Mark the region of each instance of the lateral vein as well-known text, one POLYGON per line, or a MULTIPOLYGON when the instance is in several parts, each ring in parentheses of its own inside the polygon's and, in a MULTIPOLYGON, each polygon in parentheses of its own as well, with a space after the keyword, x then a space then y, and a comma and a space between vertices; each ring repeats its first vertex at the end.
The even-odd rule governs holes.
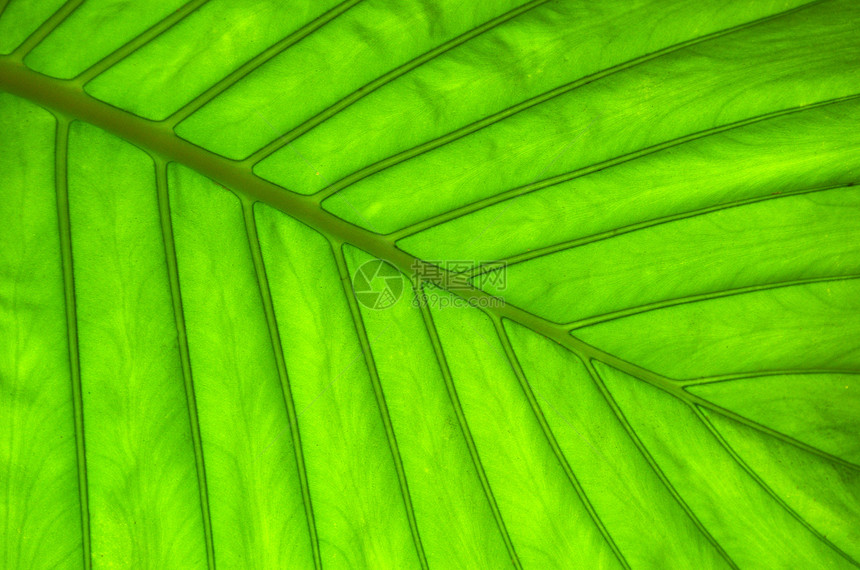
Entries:
POLYGON ((699 407, 692 403, 688 403, 693 412, 724 450, 730 455, 733 460, 748 476, 752 478, 761 489, 784 510, 818 539, 854 566, 860 567, 860 564, 824 536, 778 496, 747 464, 725 439, 699 407))
POLYGON ((737 373, 715 376, 695 378, 677 382, 682 386, 686 388, 692 386, 734 381, 736 380, 756 378, 769 376, 784 375, 819 374, 839 374, 860 375, 860 370, 842 369, 784 369, 782 370, 769 370, 757 372, 749 372, 737 373))
POLYGON ((341 282, 354 324, 374 393, 378 409, 382 420, 400 487, 401 494, 418 558, 422 569, 427 570, 428 566, 416 519, 403 464, 384 394, 378 374, 364 323, 352 289, 349 272, 341 245, 330 242, 331 248, 335 259, 341 282))
POLYGON ((83 3, 83 0, 70 0, 65 3, 53 14, 46 20, 22 43, 10 54, 10 57, 20 62, 42 41, 60 25, 73 12, 83 3))
POLYGON ((425 219, 390 233, 386 235, 396 241, 453 219, 458 218, 490 206, 588 175, 609 168, 634 161, 640 158, 665 150, 721 133, 757 123, 834 104, 860 99, 860 93, 849 95, 766 113, 682 136, 662 142, 561 174, 498 193, 425 219))
POLYGON ((515 352, 501 320, 491 316, 495 330, 502 345, 509 363, 519 382, 525 396, 546 440, 563 469, 568 480, 574 489, 592 521, 598 529, 602 537, 610 548, 622 567, 629 570, 630 566, 620 549, 617 545, 591 502, 560 447, 517 358, 515 352))
POLYGON ((339 113, 359 100, 398 78, 452 49, 528 11, 549 1, 550 0, 533 0, 525 4, 472 29, 397 67, 361 87, 341 100, 315 115, 269 143, 246 158, 243 162, 254 165, 339 113))
POLYGON ((215 558, 208 487, 201 433, 188 345, 188 339, 182 302, 175 243, 168 192, 167 163, 159 157, 154 157, 157 196, 162 236, 165 252, 168 277, 170 285, 172 306, 177 337, 189 422, 190 433, 193 447, 206 553, 208 570, 215 570, 215 558))
POLYGON ((208 2, 208 0, 192 0, 143 32, 77 75, 73 81, 80 85, 84 85, 92 79, 149 42, 160 36, 198 8, 208 2))
POLYGON ((242 65, 202 93, 192 99, 165 119, 164 123, 172 128, 222 93, 240 81, 245 77, 263 65, 350 9, 363 0, 346 0, 292 32, 242 65))
POLYGON ((69 127, 69 118, 56 114, 57 122, 55 157, 55 178, 63 277, 63 284, 66 314, 66 319, 74 421, 78 480, 84 569, 89 570, 92 566, 91 538, 87 466, 84 423, 83 395, 81 373, 74 272, 67 170, 69 127))
POLYGON ((721 407, 699 396, 683 390, 684 397, 680 398, 689 405, 695 405, 700 408, 704 408, 733 420, 765 435, 772 437, 801 450, 852 471, 860 472, 860 466, 826 452, 778 431, 758 423, 732 411, 721 407))
POLYGON ((754 285, 669 299, 586 318, 567 325, 569 331, 622 318, 636 315, 655 310, 691 303, 722 298, 775 289, 811 284, 860 279, 860 274, 815 277, 754 285))
MULTIPOLYGON (((751 197, 686 211, 641 221, 561 242, 533 249, 475 267, 470 273, 471 278, 496 270, 501 265, 508 267, 534 259, 634 232, 668 223, 684 220, 711 213, 757 203, 777 200, 782 198, 828 191, 841 188, 847 188, 855 186, 854 182, 848 184, 830 185, 821 187, 807 188, 751 197)), ((585 325, 579 324, 575 327, 571 324, 572 329, 585 325)))
POLYGON ((253 202, 243 198, 242 203, 245 227, 249 246, 254 264, 256 279, 266 317, 270 338, 274 353, 293 444, 304 507, 315 568, 319 570, 322 566, 319 543, 303 451, 301 442, 297 416, 282 346, 266 271, 258 235, 257 226, 253 211, 253 202))
POLYGON ((418 298, 424 324, 431 342, 437 362, 444 380, 450 401, 458 421, 459 426, 486 499, 493 515, 495 522, 513 565, 518 570, 523 570, 512 541, 508 532, 479 455, 457 392, 445 355, 422 288, 418 285, 414 288, 413 293, 418 298))
POLYGON ((647 449, 625 416, 588 357, 580 357, 595 384, 617 420, 659 480, 702 535, 712 546, 729 566, 734 570, 740 569, 723 548, 709 532, 667 477, 654 458, 647 449))
POLYGON ((577 88, 679 50, 749 28, 760 24, 810 7, 825 0, 815 0, 804 5, 688 40, 632 59, 583 77, 535 96, 512 106, 492 114, 437 138, 413 147, 355 171, 314 194, 319 202, 343 189, 371 175, 439 147, 443 146, 523 111, 569 92, 577 88))

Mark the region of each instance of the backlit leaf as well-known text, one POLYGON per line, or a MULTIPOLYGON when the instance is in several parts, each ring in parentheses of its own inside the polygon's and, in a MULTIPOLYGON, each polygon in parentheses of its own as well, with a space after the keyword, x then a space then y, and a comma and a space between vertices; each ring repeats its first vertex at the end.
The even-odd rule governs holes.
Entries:
POLYGON ((851 568, 860 560, 860 193, 860 4, 853 0, 612 0, 456 1, 450 0, 54 1, 0 0, 0 535, 0 568, 374 568, 763 568, 851 568))

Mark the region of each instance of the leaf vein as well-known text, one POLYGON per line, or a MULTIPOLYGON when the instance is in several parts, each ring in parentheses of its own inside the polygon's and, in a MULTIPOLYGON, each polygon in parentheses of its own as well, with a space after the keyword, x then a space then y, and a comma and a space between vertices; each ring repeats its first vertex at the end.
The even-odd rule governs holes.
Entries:
POLYGON ((162 237, 165 250, 166 267, 170 286, 173 315, 175 325, 189 421, 189 426, 194 455, 203 528, 203 535, 206 552, 208 569, 215 570, 215 558, 207 478, 194 384, 191 367, 187 332, 182 302, 175 243, 168 192, 167 164, 163 159, 153 156, 155 170, 156 188, 162 237))
POLYGON ((854 559, 834 544, 824 536, 786 503, 766 484, 756 472, 752 470, 740 456, 729 444, 698 406, 688 403, 694 413, 720 445, 732 458, 736 464, 754 480, 767 495, 818 539, 854 566, 860 566, 854 559))
POLYGON ((8 56, 20 62, 43 40, 55 29, 73 12, 83 3, 83 0, 70 0, 65 3, 53 14, 46 20, 27 38, 8 56))
POLYGON ((847 184, 833 185, 795 190, 778 193, 752 197, 654 218, 614 228, 608 230, 515 254, 502 259, 480 265, 472 270, 470 274, 472 278, 488 273, 498 268, 502 264, 508 268, 514 265, 570 249, 671 222, 680 221, 732 208, 789 197, 851 187, 855 186, 854 182, 847 184))
POLYGON ((77 315, 69 199, 67 173, 68 158, 69 118, 55 113, 56 120, 55 163, 55 180, 62 267, 71 384, 76 450, 77 472, 82 539, 83 566, 88 570, 92 567, 88 477, 83 412, 84 414, 77 315))
POLYGON ((137 36, 133 38, 76 76, 72 81, 81 86, 85 84, 149 42, 160 36, 198 8, 208 2, 208 0, 194 0, 187 3, 137 36))
MULTIPOLYGON (((532 412, 536 419, 546 440, 563 470, 569 482, 574 489, 592 521, 611 550, 623 568, 630 569, 630 565, 617 545, 589 499, 584 489, 572 469, 564 453, 561 449, 536 398, 537 392, 532 389, 518 360, 512 345, 501 320, 490 315, 499 339, 503 347, 510 366, 518 380, 532 412)), ((575 427, 567 423, 590 447, 592 445, 575 427)))
POLYGON ((593 381, 625 432, 644 458, 653 472, 704 538, 710 543, 731 568, 739 570, 737 566, 728 554, 706 528, 670 481, 654 458, 647 449, 611 394, 597 371, 588 357, 581 357, 593 381))
POLYGON ((293 445, 304 508, 314 563, 314 567, 318 570, 322 567, 320 549, 307 474, 296 411, 282 347, 272 298, 258 235, 257 226, 253 210, 253 203, 244 197, 242 204, 244 221, 249 248, 253 259, 256 281, 265 313, 270 339, 274 354, 293 445))
POLYGON ((575 321, 565 326, 572 330, 640 314, 651 311, 704 301, 787 287, 846 280, 860 279, 860 273, 850 275, 824 276, 760 284, 674 298, 620 310, 575 321))
POLYGON ((577 88, 687 47, 712 40, 807 8, 826 0, 814 0, 807 4, 692 39, 634 58, 552 89, 455 130, 447 134, 396 154, 360 169, 346 176, 317 192, 313 195, 320 201, 361 180, 378 172, 459 139, 523 111, 569 92, 577 88))
POLYGON ((186 103, 162 121, 172 128, 222 93, 260 67, 316 31, 363 0, 345 0, 328 11, 302 26, 260 53, 220 80, 209 88, 186 103))
POLYGON ((571 171, 502 192, 431 217, 387 234, 388 237, 396 241, 429 228, 493 205, 609 168, 630 162, 651 154, 755 123, 843 102, 860 99, 860 93, 858 93, 767 113, 685 135, 571 171))
POLYGON ((364 85, 349 95, 280 136, 246 158, 243 162, 250 165, 254 165, 339 113, 359 100, 416 68, 486 32, 524 13, 549 1, 550 0, 533 0, 525 4, 491 20, 442 44, 431 50, 395 68, 374 80, 364 85))
POLYGON ((841 374, 860 375, 860 370, 836 369, 790 369, 786 370, 770 370, 752 373, 748 372, 698 378, 680 381, 678 383, 684 387, 717 383, 768 376, 784 375, 817 374, 841 374))
POLYGON ((376 402, 384 428, 400 488, 401 494, 416 552, 422 569, 426 570, 428 566, 416 519, 403 464, 381 383, 379 378, 366 329, 352 289, 349 272, 341 245, 330 242, 332 248, 345 297, 349 306, 355 329, 365 361, 366 366, 371 382, 376 402))
POLYGON ((415 285, 412 293, 418 298, 424 324, 427 332, 455 414, 457 418, 459 426, 486 499, 493 515, 497 527, 504 542, 513 565, 518 570, 523 570, 520 561, 507 529, 488 479, 466 418, 442 347, 441 342, 421 285, 415 285))
POLYGON ((744 425, 765 435, 772 437, 801 450, 848 469, 855 471, 860 471, 860 465, 855 464, 798 440, 788 435, 773 429, 711 402, 706 399, 682 389, 682 395, 681 399, 689 405, 695 405, 712 411, 744 425))

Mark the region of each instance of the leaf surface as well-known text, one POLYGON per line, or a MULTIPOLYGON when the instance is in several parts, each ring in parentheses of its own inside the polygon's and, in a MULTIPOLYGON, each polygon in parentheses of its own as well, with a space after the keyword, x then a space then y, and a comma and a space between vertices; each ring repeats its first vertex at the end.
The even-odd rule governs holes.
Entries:
POLYGON ((0 1, 0 432, 0 568, 851 568, 860 561, 860 268, 860 35, 860 6, 851 0, 669 1, 342 1, 38 2, 0 1))

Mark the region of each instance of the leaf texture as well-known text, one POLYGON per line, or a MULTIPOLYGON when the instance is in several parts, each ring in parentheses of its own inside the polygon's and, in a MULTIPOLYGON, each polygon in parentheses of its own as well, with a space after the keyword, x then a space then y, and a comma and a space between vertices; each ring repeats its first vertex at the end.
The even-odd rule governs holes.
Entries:
POLYGON ((467 3, 439 0, 250 1, 192 0, 35 2, 0 1, 0 392, 0 568, 23 568, 852 568, 860 561, 860 144, 860 5, 850 0, 660 1, 507 0, 467 3))

